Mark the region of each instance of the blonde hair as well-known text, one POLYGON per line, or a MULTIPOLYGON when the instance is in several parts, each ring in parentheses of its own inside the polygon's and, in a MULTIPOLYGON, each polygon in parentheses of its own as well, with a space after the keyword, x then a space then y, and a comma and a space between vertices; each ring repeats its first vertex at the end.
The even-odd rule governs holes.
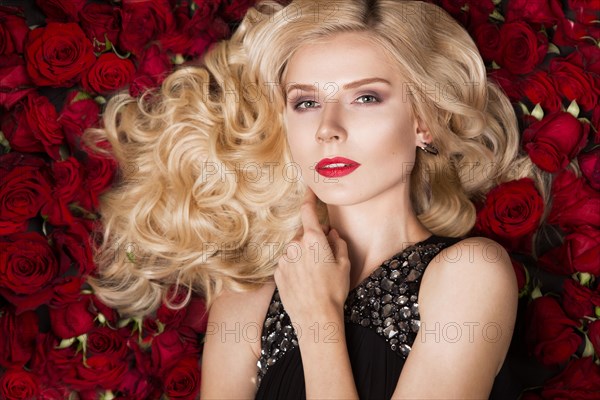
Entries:
POLYGON ((289 176, 287 168, 292 161, 285 138, 282 114, 285 98, 280 83, 289 60, 299 46, 342 32, 362 32, 385 49, 393 62, 412 85, 409 93, 413 112, 428 125, 440 154, 433 156, 418 151, 411 177, 411 202, 421 222, 434 234, 458 237, 469 233, 475 222, 474 200, 482 199, 487 191, 502 181, 534 176, 541 194, 547 198, 546 179, 519 150, 519 134, 512 105, 499 88, 487 80, 484 64, 467 32, 439 7, 423 2, 306 0, 294 2, 285 8, 274 1, 264 1, 249 10, 231 39, 214 45, 197 65, 180 68, 167 77, 159 91, 148 92, 137 100, 123 93, 111 99, 105 108, 103 129, 88 130, 84 137, 89 146, 116 159, 120 167, 121 179, 101 198, 102 240, 94 253, 100 276, 89 280, 100 299, 129 316, 151 313, 166 297, 167 289, 173 285, 198 291, 210 302, 223 287, 241 291, 271 280, 280 253, 301 225, 298 212, 304 189, 300 181, 289 176), (112 148, 106 152, 94 144, 107 139, 112 148))

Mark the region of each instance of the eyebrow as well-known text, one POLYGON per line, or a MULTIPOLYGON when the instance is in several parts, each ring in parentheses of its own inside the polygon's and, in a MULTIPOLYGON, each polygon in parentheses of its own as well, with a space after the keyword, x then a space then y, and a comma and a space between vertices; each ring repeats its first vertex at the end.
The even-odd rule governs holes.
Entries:
MULTIPOLYGON (((362 79, 343 85, 342 88, 344 90, 352 89, 371 83, 379 82, 387 84, 391 86, 391 84, 388 80, 381 78, 373 77, 375 78, 368 78, 362 79)), ((303 84, 298 84, 294 83, 294 84, 289 85, 286 91, 286 94, 289 94, 290 91, 294 89, 298 89, 306 91, 311 91, 316 89, 315 85, 303 84)))

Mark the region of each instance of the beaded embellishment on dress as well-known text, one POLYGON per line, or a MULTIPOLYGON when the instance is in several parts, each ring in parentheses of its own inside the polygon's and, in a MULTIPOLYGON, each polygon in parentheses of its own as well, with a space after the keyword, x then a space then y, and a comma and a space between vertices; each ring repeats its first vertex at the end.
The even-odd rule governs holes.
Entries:
MULTIPOLYGON (((444 248, 460 240, 459 238, 448 238, 432 235, 428 239, 410 246, 385 261, 355 288, 350 291, 344 306, 345 323, 354 323, 373 330, 383 338, 394 352, 404 359, 408 356, 420 326, 418 303, 418 293, 421 277, 429 262, 444 248)), ((258 386, 269 368, 284 356, 286 352, 298 346, 298 340, 290 319, 281 302, 278 290, 276 287, 269 307, 263 328, 261 340, 261 356, 257 363, 258 371, 258 386)))

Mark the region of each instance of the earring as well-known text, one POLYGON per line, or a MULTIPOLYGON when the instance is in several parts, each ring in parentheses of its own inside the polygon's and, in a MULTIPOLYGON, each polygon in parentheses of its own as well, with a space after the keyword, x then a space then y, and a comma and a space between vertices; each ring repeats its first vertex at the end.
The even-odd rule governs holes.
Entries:
POLYGON ((430 153, 431 154, 436 155, 439 153, 438 149, 429 143, 426 143, 425 146, 417 146, 426 153, 430 153))

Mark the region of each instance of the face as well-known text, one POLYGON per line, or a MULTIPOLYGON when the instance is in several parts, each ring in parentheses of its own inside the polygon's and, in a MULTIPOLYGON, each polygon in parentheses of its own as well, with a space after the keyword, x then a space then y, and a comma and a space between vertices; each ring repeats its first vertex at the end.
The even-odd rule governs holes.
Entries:
POLYGON ((407 196, 410 172, 415 161, 417 145, 422 145, 425 132, 417 120, 411 116, 410 104, 407 96, 407 82, 392 66, 381 48, 358 33, 341 33, 323 42, 305 45, 298 49, 289 62, 284 81, 287 96, 284 118, 288 141, 294 162, 300 166, 304 183, 309 186, 322 201, 331 205, 350 205, 367 201, 378 196, 407 196))

